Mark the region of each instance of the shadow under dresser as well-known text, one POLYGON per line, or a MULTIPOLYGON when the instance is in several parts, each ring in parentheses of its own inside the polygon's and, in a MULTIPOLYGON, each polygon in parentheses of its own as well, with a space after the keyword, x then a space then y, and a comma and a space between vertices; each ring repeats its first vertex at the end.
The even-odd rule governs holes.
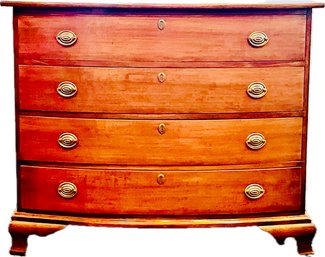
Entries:
POLYGON ((14 6, 14 22, 17 148, 18 203, 9 228, 12 238, 11 254, 25 255, 28 235, 46 236, 71 224, 97 226, 132 227, 212 227, 257 226, 273 235, 281 245, 287 237, 295 237, 299 254, 313 254, 311 243, 317 229, 305 211, 306 155, 311 9, 324 5, 307 1, 302 3, 227 4, 193 5, 131 5, 29 1, 2 1, 1 5, 14 6))

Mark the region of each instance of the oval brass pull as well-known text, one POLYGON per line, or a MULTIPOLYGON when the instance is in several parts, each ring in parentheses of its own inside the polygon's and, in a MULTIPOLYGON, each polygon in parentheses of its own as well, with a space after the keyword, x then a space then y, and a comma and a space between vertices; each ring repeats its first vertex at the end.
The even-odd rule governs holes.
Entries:
POLYGON ((251 149, 252 150, 258 150, 264 147, 266 143, 266 139, 265 138, 262 134, 258 133, 252 133, 247 137, 246 142, 247 147, 251 149))
POLYGON ((157 22, 157 26, 159 30, 164 30, 166 25, 166 24, 165 20, 161 19, 157 22))
POLYGON ((165 73, 162 72, 158 74, 157 77, 159 82, 161 83, 165 82, 167 77, 165 73))
POLYGON ((164 174, 162 174, 162 173, 158 175, 157 178, 157 183, 160 185, 164 184, 166 180, 164 174))
POLYGON ((258 99, 264 97, 266 95, 267 91, 267 89, 264 83, 260 82, 254 82, 250 84, 247 89, 247 93, 250 97, 254 99, 258 99))
POLYGON ((162 125, 161 123, 158 127, 158 132, 161 134, 165 134, 166 132, 166 125, 162 123, 162 125))
POLYGON ((56 37, 58 43, 63 46, 71 46, 75 44, 77 40, 77 37, 75 33, 71 31, 67 30, 63 30, 58 33, 56 37))
POLYGON ((264 195, 265 191, 263 187, 261 185, 257 184, 251 184, 247 186, 244 192, 245 192, 245 195, 250 199, 255 200, 260 198, 264 195))
POLYGON ((75 147, 78 143, 78 139, 74 134, 67 132, 62 134, 61 134, 58 139, 58 143, 62 148, 67 149, 71 149, 75 147))
POLYGON ((62 182, 58 187, 58 192, 60 196, 64 198, 69 199, 74 198, 77 193, 77 189, 76 185, 70 182, 62 182))
POLYGON ((65 98, 69 98, 75 96, 77 92, 77 88, 75 84, 69 81, 64 81, 60 83, 57 88, 57 91, 59 95, 65 98))
POLYGON ((248 40, 251 46, 256 47, 262 47, 268 43, 269 39, 266 33, 262 32, 254 32, 249 35, 248 40))

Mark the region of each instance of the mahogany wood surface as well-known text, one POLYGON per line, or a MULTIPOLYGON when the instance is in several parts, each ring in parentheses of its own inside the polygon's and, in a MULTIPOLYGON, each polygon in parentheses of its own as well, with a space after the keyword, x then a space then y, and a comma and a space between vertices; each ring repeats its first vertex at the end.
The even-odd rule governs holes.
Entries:
POLYGON ((230 164, 243 164, 267 162, 301 161, 302 133, 302 118, 215 120, 162 120, 158 121, 146 120, 117 120, 60 118, 21 116, 19 119, 20 135, 19 160, 56 162, 139 165, 197 165, 230 164), (262 133, 267 141, 266 145, 261 150, 250 150, 246 145, 246 138, 252 133, 262 133), (67 132, 72 133, 78 137, 78 145, 73 149, 62 149, 57 142, 60 135, 67 132), (157 127, 164 123, 166 130, 165 134, 160 134, 157 127))
POLYGON ((57 117, 76 118, 115 119, 132 120, 136 119, 143 120, 198 120, 221 119, 239 119, 262 118, 278 118, 299 117, 303 117, 307 115, 306 111, 301 111, 287 112, 283 111, 275 112, 258 112, 216 113, 183 113, 163 114, 159 113, 155 114, 145 113, 82 113, 51 111, 28 111, 20 110, 22 111, 17 111, 18 115, 29 116, 36 116, 57 117))
POLYGON ((316 230, 309 217, 304 214, 305 198, 306 155, 311 8, 325 6, 321 3, 299 2, 229 5, 225 4, 201 5, 129 5, 63 2, 58 4, 48 1, 2 1, 1 5, 14 5, 17 137, 18 212, 14 214, 10 229, 13 240, 12 254, 25 255, 28 234, 47 235, 69 224, 100 226, 137 227, 212 227, 257 225, 274 236, 280 244, 287 237, 296 237, 300 254, 312 254, 311 243, 316 230), (249 99, 245 91, 252 78, 265 81, 269 90, 264 98, 257 100, 249 99), (71 79, 78 87, 78 94, 70 99, 63 99, 56 94, 58 82, 71 79), (258 151, 249 150, 245 144, 246 136, 253 132, 263 133, 267 141, 266 146, 258 151), (247 37, 252 31, 264 31, 271 38, 266 46, 257 49, 248 44, 247 37), (57 142, 59 134, 72 131, 80 139, 76 148, 70 150, 62 149, 57 142), (78 37, 77 43, 69 48, 58 44, 55 37, 58 32, 67 29, 74 31, 78 37), (73 199, 63 199, 57 192, 58 184, 64 181, 74 182, 78 188, 78 194, 73 199), (266 190, 262 198, 250 201, 244 194, 243 189, 251 183, 261 184, 266 190), (167 79, 163 84, 157 81, 157 72, 165 72, 167 79), (159 19, 166 20, 166 26, 162 31, 156 26, 159 19), (157 129, 160 123, 166 124, 166 133, 161 135, 157 129), (165 180, 161 186, 157 182, 158 174, 164 174, 165 180))
POLYGON ((122 68, 66 67, 30 66, 20 65, 19 70, 19 97, 21 110, 35 110, 65 112, 71 112, 128 113, 213 113, 299 111, 303 110, 304 68, 300 67, 252 68, 231 68, 225 69, 203 68, 199 69, 163 68, 122 68), (254 82, 263 82, 268 90, 264 98, 254 99, 247 94, 247 87, 254 82), (77 88, 77 94, 70 98, 64 98, 57 93, 57 86, 64 81, 73 82, 77 88), (159 82, 157 77, 162 71, 166 76, 165 82, 159 82))
POLYGON ((21 210, 25 210, 74 213, 148 215, 199 215, 234 214, 263 213, 268 212, 295 211, 300 210, 300 190, 301 168, 284 169, 213 171, 204 172, 178 171, 161 172, 155 171, 103 170, 51 168, 22 166, 20 170, 21 194, 21 210), (63 182, 70 182, 76 185, 78 191, 75 197, 71 199, 62 198, 57 192, 58 186, 63 182), (251 184, 260 184, 266 192, 260 199, 252 200, 246 197, 244 193, 245 188, 251 184), (157 179, 159 174, 164 174, 165 180, 164 184, 158 184, 157 179))
POLYGON ((96 63, 100 65, 115 66, 117 61, 120 65, 129 67, 135 64, 151 62, 156 63, 177 63, 231 61, 273 61, 277 60, 288 61, 304 61, 305 54, 306 15, 258 15, 240 14, 235 16, 231 15, 189 15, 185 19, 184 15, 140 15, 136 16, 128 15, 75 15, 71 16, 63 15, 31 15, 23 14, 18 16, 18 63, 22 64, 35 59, 41 64, 43 60, 47 64, 61 65, 63 59, 66 65, 70 62, 83 64, 96 63), (72 30, 79 38, 73 46, 67 47, 60 45, 56 40, 57 34, 63 30, 72 30), (248 42, 248 36, 255 31, 264 31, 270 39, 267 45, 260 48, 252 47, 248 42), (166 23, 165 29, 161 30, 157 28, 157 23, 160 19, 164 19, 166 23))
POLYGON ((11 249, 11 254, 24 256, 26 252, 28 236, 35 234, 41 236, 45 236, 65 228, 65 226, 71 224, 76 225, 99 226, 122 227, 142 227, 153 228, 158 227, 173 228, 223 227, 259 225, 264 230, 277 236, 278 239, 280 235, 287 237, 293 236, 300 241, 297 242, 301 253, 307 253, 306 249, 311 248, 311 244, 303 244, 313 237, 313 225, 308 215, 303 214, 299 215, 271 216, 242 218, 213 218, 213 217, 202 219, 187 217, 188 218, 173 217, 148 217, 144 218, 138 217, 121 218, 105 217, 91 217, 54 215, 35 213, 15 212, 10 223, 9 229, 13 242, 11 249), (278 231, 276 234, 272 231, 278 231))
POLYGON ((69 1, 69 0, 57 2, 58 1, 32 1, 6 0, 2 0, 0 4, 4 6, 27 7, 68 7, 95 8, 93 7, 102 8, 124 8, 128 9, 132 8, 141 9, 157 9, 155 8, 164 9, 278 9, 321 8, 325 7, 323 2, 316 2, 308 0, 301 1, 297 0, 293 1, 278 1, 274 0, 262 1, 256 1, 253 3, 211 3, 207 4, 203 3, 193 4, 180 4, 176 2, 173 4, 161 4, 157 3, 153 4, 124 4, 112 3, 96 1, 69 1))
POLYGON ((284 244, 286 238, 290 237, 294 237, 296 240, 298 249, 298 253, 302 255, 307 255, 314 254, 312 247, 312 241, 314 237, 316 232, 316 228, 314 224, 310 223, 301 224, 279 225, 275 225, 261 226, 260 228, 265 231, 271 234, 281 246, 284 244))
POLYGON ((195 228, 202 227, 223 227, 246 226, 261 226, 270 225, 293 224, 302 224, 311 223, 310 217, 306 214, 285 214, 287 215, 266 214, 258 216, 251 215, 248 217, 233 216, 229 217, 222 217, 207 216, 203 217, 183 216, 131 216, 127 217, 121 216, 120 217, 105 215, 96 216, 92 215, 63 215, 27 212, 15 211, 12 217, 13 221, 39 222, 44 223, 70 225, 103 226, 122 227, 137 227, 160 228, 165 227, 182 228, 191 227, 195 228))
POLYGON ((23 256, 26 254, 27 246, 27 240, 29 235, 47 236, 48 235, 56 232, 65 228, 65 225, 59 224, 50 224, 34 222, 15 221, 11 221, 9 227, 9 231, 12 237, 12 245, 10 250, 10 254, 15 255, 23 256))

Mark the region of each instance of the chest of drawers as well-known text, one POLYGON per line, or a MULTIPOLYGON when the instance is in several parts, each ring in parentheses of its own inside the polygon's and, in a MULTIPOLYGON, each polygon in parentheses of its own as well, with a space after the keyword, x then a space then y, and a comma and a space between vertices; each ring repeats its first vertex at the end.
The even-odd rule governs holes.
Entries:
POLYGON ((312 254, 311 244, 316 230, 305 210, 306 155, 311 8, 324 6, 318 3, 243 5, 120 5, 3 1, 3 5, 14 6, 15 59, 18 203, 9 228, 13 242, 10 254, 24 255, 27 247, 27 237, 32 234, 45 236, 61 229, 70 224, 104 226, 139 227, 196 227, 257 226, 273 235, 281 245, 287 237, 295 237, 299 254, 312 254))

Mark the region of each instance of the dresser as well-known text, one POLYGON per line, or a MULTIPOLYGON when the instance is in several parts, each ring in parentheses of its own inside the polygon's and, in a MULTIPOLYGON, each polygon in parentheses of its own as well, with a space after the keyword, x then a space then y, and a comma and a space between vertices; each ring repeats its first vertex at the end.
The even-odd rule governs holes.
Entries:
POLYGON ((87 2, 79 3, 39 1, 2 1, 1 5, 14 7, 13 25, 14 29, 17 159, 17 208, 8 229, 12 237, 11 255, 25 255, 28 235, 46 236, 70 225, 167 228, 257 226, 274 236, 279 245, 288 237, 295 237, 300 255, 312 254, 312 241, 317 229, 305 211, 306 159, 309 65, 312 8, 323 7, 322 3, 307 2, 265 2, 261 4, 160 5, 138 4, 130 5, 87 2))

